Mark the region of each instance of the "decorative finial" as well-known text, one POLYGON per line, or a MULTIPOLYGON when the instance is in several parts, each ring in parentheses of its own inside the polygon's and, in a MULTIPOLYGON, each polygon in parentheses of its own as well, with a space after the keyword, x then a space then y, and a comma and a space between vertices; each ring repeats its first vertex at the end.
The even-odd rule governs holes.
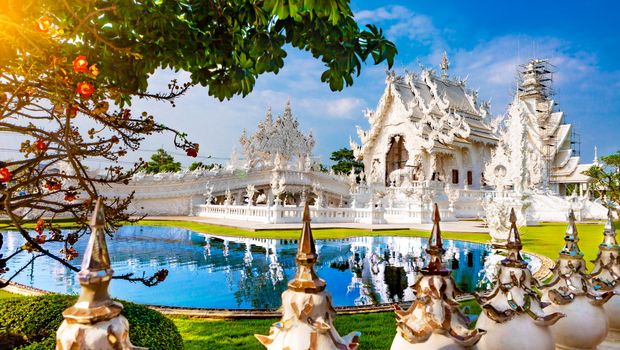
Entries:
POLYGON ((81 287, 81 292, 77 303, 63 312, 63 317, 71 322, 91 324, 104 320, 108 320, 119 315, 122 309, 122 305, 113 301, 110 297, 108 291, 108 286, 113 275, 113 271, 111 268, 109 255, 105 237, 105 219, 104 206, 101 198, 98 198, 93 213, 91 220, 91 235, 82 262, 81 269, 78 273, 78 277, 81 287))
POLYGON ((615 226, 613 220, 613 213, 611 209, 608 209, 607 220, 604 226, 604 241, 600 244, 610 248, 619 246, 616 240, 616 231, 615 226))
POLYGON ((91 235, 81 266, 81 270, 78 274, 79 279, 89 282, 95 282, 106 276, 111 277, 113 274, 111 267, 109 255, 105 237, 105 218, 104 207, 101 198, 98 198, 91 219, 90 228, 91 226, 91 235))
POLYGON ((442 73, 442 78, 444 78, 448 76, 448 71, 450 62, 449 62, 446 51, 444 51, 442 58, 442 60, 440 66, 442 73))
POLYGON ((440 224, 440 212, 437 203, 434 203, 433 222, 433 226, 426 251, 430 255, 430 259, 428 265, 420 271, 424 274, 436 274, 445 275, 449 274, 449 270, 445 269, 442 262, 442 258, 445 251, 442 242, 440 224))
POLYGON ((594 146, 594 154, 593 165, 599 166, 598 151, 597 146, 594 146))
POLYGON ((578 244, 579 238, 577 229, 575 219, 574 211, 571 209, 568 216, 568 225, 565 234, 564 241, 565 239, 565 244, 564 248, 560 252, 560 254, 567 255, 571 257, 583 257, 583 254, 580 250, 578 244))
POLYGON ((297 272, 295 278, 288 283, 289 289, 296 291, 311 293, 315 293, 325 290, 326 282, 319 278, 316 274, 313 267, 318 258, 310 224, 310 210, 307 200, 304 205, 303 218, 303 223, 301 235, 298 246, 298 250, 296 258, 298 266, 297 272))
POLYGON ((298 266, 296 275, 288 284, 288 289, 282 293, 282 317, 280 321, 272 325, 268 335, 254 334, 261 344, 269 350, 295 349, 348 350, 357 350, 360 332, 353 332, 343 337, 339 335, 332 322, 336 314, 329 294, 325 289, 327 284, 314 273, 313 266, 318 259, 310 225, 310 210, 307 200, 304 205, 302 231, 298 246, 296 261, 298 266))
POLYGON ((518 230, 516 222, 517 222, 517 218, 514 209, 512 207, 509 218, 511 225, 505 247, 508 252, 507 257, 503 260, 501 262, 504 266, 522 267, 527 265, 520 254, 522 248, 522 244, 519 231, 518 230))
POLYGON ((126 318, 121 315, 122 305, 112 300, 108 292, 108 287, 113 275, 105 237, 105 218, 104 207, 102 199, 98 197, 91 220, 91 233, 78 277, 81 287, 80 295, 76 303, 63 312, 64 319, 56 334, 56 349, 87 349, 116 350, 143 349, 132 345, 129 336, 129 324, 126 318))
POLYGON ((434 204, 433 220, 434 224, 426 251, 430 256, 430 260, 427 266, 421 270, 422 274, 411 287, 414 291, 416 297, 407 310, 402 310, 398 304, 394 305, 397 322, 397 332, 390 350, 435 349, 441 348, 448 349, 472 348, 486 332, 481 329, 469 329, 467 325, 469 321, 461 312, 456 297, 462 294, 452 277, 449 270, 444 268, 441 259, 444 252, 439 224, 440 218, 438 204, 434 204))

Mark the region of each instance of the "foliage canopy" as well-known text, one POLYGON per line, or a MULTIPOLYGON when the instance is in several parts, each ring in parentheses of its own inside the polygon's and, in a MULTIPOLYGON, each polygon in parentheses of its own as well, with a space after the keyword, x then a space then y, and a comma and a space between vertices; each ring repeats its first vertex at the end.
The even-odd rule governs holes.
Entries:
MULTIPOLYGON (((288 46, 308 51, 327 66, 320 79, 336 91, 353 83, 353 76, 360 74, 362 63, 370 59, 376 64, 386 61, 390 67, 397 50, 379 29, 371 25, 362 30, 354 20, 348 0, 228 1, 151 0, 135 1, 1 0, 0 5, 0 133, 17 134, 22 141, 18 159, 0 159, 0 209, 10 220, 10 224, 0 224, 0 229, 17 229, 27 242, 18 250, 0 258, 0 275, 8 281, 39 257, 48 256, 75 271, 79 269, 69 262, 79 254, 72 245, 88 231, 88 218, 102 186, 127 182, 144 166, 140 162, 131 167, 118 165, 127 152, 137 150, 147 135, 165 132, 174 135, 174 144, 191 157, 197 157, 200 146, 187 140, 187 135, 158 122, 154 115, 130 109, 132 98, 146 98, 174 103, 192 84, 207 86, 210 94, 222 100, 239 94, 245 96, 253 89, 257 76, 266 73, 277 73, 283 66, 288 46), (183 84, 171 81, 166 92, 148 92, 148 78, 159 68, 188 71, 192 81, 183 84), (28 264, 6 276, 6 262, 18 254, 32 254, 28 264), (76 222, 78 228, 63 232, 55 222, 58 217, 69 217, 76 222), (88 169, 84 162, 93 159, 102 160, 111 165, 96 172, 88 169), (49 241, 62 241, 65 247, 59 252, 49 251, 44 244, 49 241), (23 225, 28 219, 37 222, 33 233, 23 225)), ((106 198, 105 203, 109 234, 131 215, 126 212, 132 197, 123 198, 106 198)), ((127 276, 114 276, 151 285, 152 279, 127 276)), ((164 164, 177 168, 177 163, 162 156, 164 164)))

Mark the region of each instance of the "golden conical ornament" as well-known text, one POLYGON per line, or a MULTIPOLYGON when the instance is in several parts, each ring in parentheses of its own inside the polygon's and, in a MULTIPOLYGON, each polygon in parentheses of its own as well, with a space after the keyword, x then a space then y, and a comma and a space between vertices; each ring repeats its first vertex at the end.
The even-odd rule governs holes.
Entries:
POLYGON ((307 201, 304 206, 302 231, 298 244, 298 250, 296 260, 298 267, 296 275, 288 284, 288 289, 282 295, 282 320, 273 324, 268 335, 255 334, 255 336, 263 346, 270 350, 356 350, 358 345, 359 332, 353 332, 343 337, 339 335, 333 324, 336 313, 331 302, 331 297, 325 289, 327 284, 317 276, 313 268, 318 258, 310 224, 310 213, 307 201))
POLYGON ((397 332, 390 350, 429 349, 463 349, 473 346, 478 342, 485 331, 480 329, 469 330, 468 325, 469 319, 459 311, 459 304, 455 298, 462 293, 457 287, 449 271, 445 267, 442 261, 444 251, 441 235, 439 209, 435 203, 433 217, 433 226, 426 251, 429 255, 429 263, 421 270, 422 275, 411 288, 415 291, 416 298, 412 303, 408 310, 404 311, 397 305, 395 305, 397 324, 397 332))
POLYGON ((552 270, 553 274, 552 280, 540 288, 543 295, 542 300, 550 304, 548 310, 564 313, 566 317, 558 321, 551 329, 556 341, 557 347, 563 349, 593 349, 604 340, 608 330, 608 321, 602 306, 613 296, 613 292, 600 292, 595 289, 587 273, 585 261, 578 245, 579 237, 574 214, 571 209, 568 216, 568 225, 564 237, 565 244, 561 251, 552 270))
POLYGON ((542 303, 538 294, 533 290, 533 286, 538 285, 521 254, 522 244, 521 237, 516 224, 516 216, 513 209, 510 214, 511 227, 505 247, 507 254, 506 258, 500 261, 497 266, 497 273, 493 286, 488 292, 475 295, 482 308, 482 312, 479 317, 476 326, 487 331, 477 346, 479 350, 555 350, 554 338, 549 327, 565 316, 561 313, 553 313, 547 314, 542 310, 546 305, 542 303))
POLYGON ((112 300, 108 292, 108 286, 113 275, 105 235, 105 215, 102 201, 100 197, 96 203, 90 225, 91 229, 91 233, 87 247, 84 253, 80 272, 78 272, 78 277, 81 287, 80 295, 75 305, 67 309, 63 313, 63 317, 69 322, 74 322, 87 324, 91 324, 110 319, 119 315, 122 309, 122 305, 112 300))
POLYGON ((310 211, 307 201, 304 206, 303 217, 303 223, 302 230, 298 246, 298 250, 296 260, 298 266, 295 278, 288 283, 289 289, 300 292, 315 293, 325 290, 326 285, 325 281, 319 278, 314 271, 314 266, 318 258, 310 224, 310 211))
POLYGON ((100 197, 96 203, 91 222, 91 233, 78 276, 81 287, 80 295, 76 303, 63 312, 64 319, 56 334, 56 350, 131 350, 142 349, 132 345, 129 336, 129 323, 121 314, 123 306, 110 298, 108 287, 113 275, 105 235, 105 219, 104 206, 100 197))

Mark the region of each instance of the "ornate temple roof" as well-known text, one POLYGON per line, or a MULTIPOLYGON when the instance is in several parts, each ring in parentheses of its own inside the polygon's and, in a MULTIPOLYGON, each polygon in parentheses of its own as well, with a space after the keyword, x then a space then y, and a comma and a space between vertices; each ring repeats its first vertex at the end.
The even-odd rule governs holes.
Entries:
POLYGON ((259 123, 257 129, 252 135, 248 136, 245 128, 240 138, 240 141, 245 158, 252 163, 263 162, 268 164, 273 162, 277 153, 286 160, 290 160, 294 157, 310 157, 315 144, 314 136, 310 133, 306 135, 299 128, 299 123, 293 115, 289 100, 284 110, 284 114, 273 120, 271 109, 268 109, 265 119, 259 123))
POLYGON ((428 150, 443 146, 449 148, 454 144, 465 144, 473 142, 478 142, 496 144, 498 140, 489 124, 489 102, 478 102, 477 92, 467 88, 465 80, 451 78, 447 73, 447 64, 441 76, 437 76, 433 69, 422 69, 420 74, 408 72, 401 76, 396 74, 392 71, 387 73, 385 90, 375 111, 367 110, 365 114, 371 125, 370 131, 364 131, 358 128, 358 135, 362 142, 361 147, 351 141, 352 146, 358 158, 362 158, 366 150, 372 148, 375 140, 391 113, 401 113, 415 131, 422 147, 428 150))

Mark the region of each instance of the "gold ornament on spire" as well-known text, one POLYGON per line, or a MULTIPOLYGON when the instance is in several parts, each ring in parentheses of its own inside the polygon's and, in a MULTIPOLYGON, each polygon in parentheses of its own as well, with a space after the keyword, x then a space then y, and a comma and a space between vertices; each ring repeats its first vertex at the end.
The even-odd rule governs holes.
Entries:
POLYGON ((307 201, 304 206, 302 231, 298 244, 298 250, 296 260, 298 267, 296 275, 288 284, 288 289, 282 295, 282 320, 273 324, 268 335, 255 334, 255 336, 263 346, 270 350, 281 350, 285 349, 296 350, 356 350, 358 345, 359 332, 353 332, 343 337, 339 335, 333 324, 336 313, 331 302, 331 297, 325 289, 327 284, 317 276, 313 267, 318 258, 310 224, 310 211, 307 201))
POLYGON ((595 349, 605 338, 608 332, 608 322, 603 305, 614 295, 613 291, 600 291, 593 285, 589 275, 587 274, 586 263, 578 245, 579 238, 574 214, 571 209, 568 216, 568 224, 564 238, 565 243, 552 270, 553 274, 551 281, 540 288, 543 302, 550 303, 548 310, 565 313, 566 317, 550 328, 556 341, 557 348, 566 349, 595 349))
POLYGON ((308 202, 305 202, 303 214, 303 223, 301 237, 300 237, 296 259, 298 267, 295 278, 288 283, 289 289, 300 292, 315 293, 325 290, 326 285, 325 281, 319 278, 314 271, 314 266, 318 258, 310 224, 311 220, 308 202))
POLYGON ((421 270, 422 276, 410 287, 414 290, 416 298, 408 310, 403 311, 398 305, 394 305, 397 319, 397 332, 390 350, 429 349, 455 349, 474 346, 486 331, 479 329, 469 330, 468 325, 469 320, 459 309, 459 304, 455 298, 462 293, 457 287, 449 271, 443 265, 442 259, 444 252, 439 222, 440 218, 438 206, 434 204, 433 220, 434 224, 426 251, 429 255, 429 261, 426 267, 421 270))
POLYGON ((450 63, 447 56, 447 52, 445 51, 444 51, 441 62, 440 66, 442 73, 442 77, 445 78, 448 76, 448 72, 450 63))
POLYGON ((518 230, 516 222, 517 222, 517 218, 514 209, 511 209, 509 220, 510 220, 511 225, 508 236, 507 241, 504 247, 507 252, 507 257, 501 261, 501 264, 505 266, 524 268, 527 268, 527 263, 523 259, 520 253, 522 247, 522 243, 519 231, 518 230))
POLYGON ((576 221, 574 213, 572 209, 571 209, 568 216, 569 222, 564 238, 565 242, 565 246, 560 252, 560 254, 570 257, 583 258, 583 254, 580 250, 578 245, 579 239, 578 231, 576 225, 576 221))
POLYGON ((122 309, 122 305, 112 300, 108 292, 108 286, 113 275, 105 235, 105 217, 103 204, 100 197, 96 203, 91 222, 91 235, 82 262, 81 269, 78 273, 78 277, 81 287, 80 295, 76 304, 63 312, 63 317, 69 322, 91 324, 111 319, 119 315, 122 309))
POLYGON ((76 303, 63 312, 64 320, 56 333, 56 350, 88 350, 92 349, 105 350, 127 350, 144 349, 132 345, 129 336, 129 324, 126 318, 121 315, 122 305, 112 300, 108 292, 108 287, 113 275, 111 267, 109 254, 106 242, 104 205, 102 199, 98 197, 91 221, 91 233, 78 276, 81 287, 80 295, 76 303))

